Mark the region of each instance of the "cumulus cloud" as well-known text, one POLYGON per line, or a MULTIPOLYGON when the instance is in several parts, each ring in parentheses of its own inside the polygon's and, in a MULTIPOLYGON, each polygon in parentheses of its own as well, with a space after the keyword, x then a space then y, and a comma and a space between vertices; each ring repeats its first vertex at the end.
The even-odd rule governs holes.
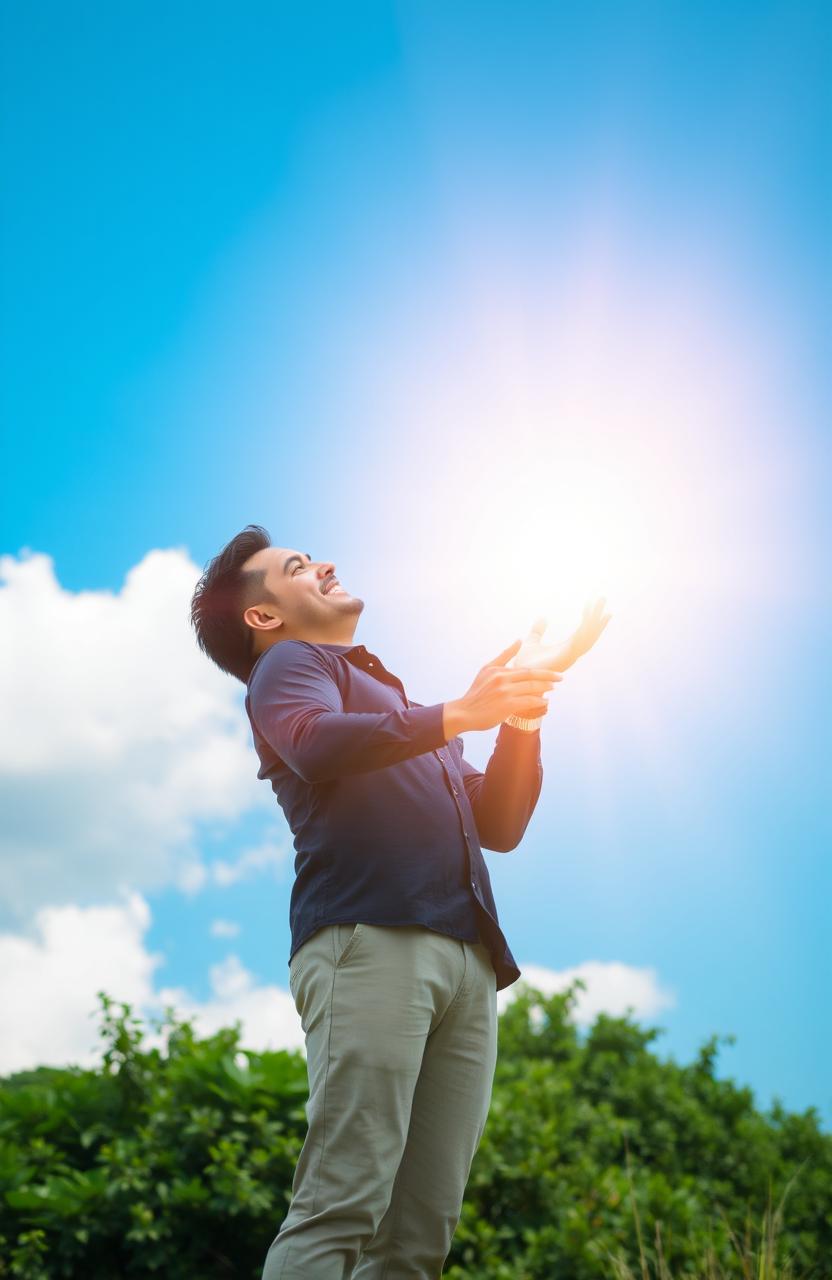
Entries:
POLYGON ((304 1035, 290 991, 276 985, 258 983, 236 954, 230 954, 221 962, 211 967, 209 972, 212 995, 208 1001, 195 1001, 183 988, 163 988, 159 993, 159 1000, 165 1005, 173 1005, 179 1015, 193 1020, 198 1035, 208 1035, 239 1020, 241 1024, 241 1043, 246 1048, 257 1050, 274 1049, 304 1049, 304 1035))
POLYGON ((289 845, 287 841, 279 842, 275 834, 256 846, 245 850, 232 860, 216 859, 206 865, 197 854, 180 868, 176 878, 177 887, 190 898, 209 886, 226 888, 265 872, 271 868, 275 879, 282 879, 289 856, 289 845))
POLYGON ((199 650, 188 621, 190 597, 200 572, 182 549, 152 550, 127 575, 120 592, 63 590, 48 555, 0 556, 0 803, 4 816, 0 847, 0 895, 7 923, 29 920, 38 906, 111 901, 119 891, 157 889, 201 876, 196 841, 199 823, 231 824, 246 811, 275 805, 271 790, 256 778, 257 762, 243 705, 244 687, 218 670, 199 650))
MULTIPOLYGON (((241 1018, 244 1047, 256 1049, 302 1046, 303 1034, 290 992, 276 985, 259 983, 233 953, 209 970, 212 996, 205 1002, 194 1000, 184 988, 156 985, 157 970, 165 964, 164 954, 148 952, 144 938, 151 922, 151 911, 145 899, 135 891, 106 906, 49 906, 36 911, 33 936, 0 932, 0 1075, 44 1065, 96 1065, 101 1059, 99 989, 118 1001, 127 1001, 144 1019, 161 1018, 166 1005, 173 1005, 180 1017, 193 1017, 197 1033, 204 1036, 241 1018)), ((147 1047, 162 1045, 161 1033, 149 1027, 144 1041, 147 1047)))
POLYGON ((37 911, 33 937, 0 933, 0 1074, 42 1065, 91 1064, 99 1059, 97 1023, 92 1015, 99 1006, 96 994, 100 988, 119 999, 129 1001, 136 1009, 152 1002, 154 970, 165 961, 161 953, 149 954, 143 940, 151 919, 150 909, 140 894, 132 893, 116 904, 83 908, 77 906, 47 907, 37 911))
POLYGON ((211 923, 210 930, 211 936, 218 938, 232 938, 238 936, 240 931, 240 926, 237 922, 221 919, 216 919, 211 923))
POLYGON ((622 1017, 630 1009, 636 1020, 650 1020, 664 1009, 673 1007, 676 1002, 674 993, 661 987, 655 970, 651 968, 638 968, 619 962, 587 961, 577 966, 561 970, 555 970, 532 964, 521 965, 522 976, 518 982, 498 993, 498 1008, 501 1012, 510 1000, 516 997, 521 986, 534 987, 547 996, 562 992, 578 977, 584 980, 587 989, 578 991, 571 1015, 578 1026, 590 1026, 600 1012, 622 1017))
POLYGON ((279 870, 283 868, 287 857, 287 849, 268 841, 256 847, 245 851, 231 863, 218 860, 211 863, 211 872, 216 883, 222 887, 226 887, 257 874, 270 867, 279 870))
MULTIPOLYGON (((179 1016, 192 1019, 198 1035, 204 1036, 240 1020, 242 1046, 253 1050, 295 1048, 304 1053, 304 1034, 289 990, 279 985, 258 980, 232 951, 209 969, 211 996, 205 1001, 196 1000, 183 986, 157 986, 157 970, 165 964, 164 954, 147 951, 145 936, 152 920, 149 905, 139 893, 132 891, 108 906, 42 908, 36 913, 33 937, 0 932, 0 1075, 41 1065, 94 1065, 101 1060, 97 992, 102 989, 115 1000, 128 1001, 144 1019, 159 1018, 170 1004, 179 1016)), ((573 1014, 578 1024, 589 1024, 600 1010, 621 1015, 631 1004, 637 1018, 647 1019, 674 1001, 659 985, 654 970, 632 968, 623 964, 589 962, 570 970, 557 971, 534 965, 524 966, 522 979, 498 994, 498 1009, 503 1010, 527 982, 547 994, 564 989, 575 975, 586 979, 588 986, 573 1014)), ((162 1046, 162 1035, 149 1026, 144 1040, 147 1047, 162 1046)), ((215 937, 231 936, 231 930, 214 928, 215 937)))

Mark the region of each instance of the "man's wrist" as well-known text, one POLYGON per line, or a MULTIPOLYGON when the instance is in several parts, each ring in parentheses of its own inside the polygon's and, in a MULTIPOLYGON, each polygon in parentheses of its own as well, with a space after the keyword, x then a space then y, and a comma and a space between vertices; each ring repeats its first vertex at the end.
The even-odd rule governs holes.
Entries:
POLYGON ((458 699, 443 703, 443 733, 447 742, 465 731, 467 724, 464 713, 458 699))

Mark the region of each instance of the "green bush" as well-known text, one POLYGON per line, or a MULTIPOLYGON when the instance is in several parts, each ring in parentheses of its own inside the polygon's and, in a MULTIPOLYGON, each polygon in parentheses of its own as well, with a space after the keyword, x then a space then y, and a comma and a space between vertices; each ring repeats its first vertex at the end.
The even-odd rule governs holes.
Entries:
MULTIPOLYGON (((488 1126, 473 1164, 463 1211, 445 1271, 446 1280, 586 1280, 678 1277, 823 1280, 832 1275, 832 1136, 821 1132, 815 1110, 790 1115, 777 1104, 767 1116, 754 1109, 751 1091, 714 1077, 718 1038, 709 1039, 690 1066, 661 1061, 649 1047, 659 1031, 642 1029, 629 1019, 600 1015, 582 1039, 570 1017, 578 981, 566 993, 548 998, 534 990, 521 991, 500 1017, 500 1051, 488 1126)), ((306 1130, 307 1071, 301 1053, 241 1051, 239 1023, 202 1040, 169 1009, 160 1024, 165 1049, 143 1049, 142 1021, 101 992, 104 1057, 99 1069, 47 1068, 15 1074, 0 1083, 0 1276, 29 1280, 165 1276, 165 1280, 259 1280, 265 1254, 287 1210, 294 1167, 306 1130)))

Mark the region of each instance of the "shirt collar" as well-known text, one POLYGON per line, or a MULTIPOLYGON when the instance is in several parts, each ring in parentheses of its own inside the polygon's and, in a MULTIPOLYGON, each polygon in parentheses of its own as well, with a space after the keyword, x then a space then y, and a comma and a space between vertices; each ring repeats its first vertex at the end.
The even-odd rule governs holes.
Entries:
MULTIPOLYGON (((365 646, 359 644, 351 645, 313 642, 306 642, 313 644, 317 647, 341 654, 356 653, 358 656, 367 652, 365 646)), ((271 646, 261 653, 253 665, 246 683, 247 687, 250 686, 252 678, 257 667, 261 660, 270 650, 271 646)))

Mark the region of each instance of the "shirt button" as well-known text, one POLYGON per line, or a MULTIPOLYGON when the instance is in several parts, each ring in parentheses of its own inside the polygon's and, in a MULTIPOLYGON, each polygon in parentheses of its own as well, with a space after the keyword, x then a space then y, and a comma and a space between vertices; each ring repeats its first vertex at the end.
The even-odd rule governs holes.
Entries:
POLYGON ((477 884, 475 880, 471 880, 471 885, 472 889, 476 892, 477 888, 477 884))
POLYGON ((458 795, 458 789, 455 787, 452 788, 454 796, 455 795, 458 795))
POLYGON ((375 664, 371 661, 369 661, 368 665, 371 667, 375 666, 373 665, 375 664))
POLYGON ((469 833, 466 831, 462 832, 467 840, 469 837, 469 833))

